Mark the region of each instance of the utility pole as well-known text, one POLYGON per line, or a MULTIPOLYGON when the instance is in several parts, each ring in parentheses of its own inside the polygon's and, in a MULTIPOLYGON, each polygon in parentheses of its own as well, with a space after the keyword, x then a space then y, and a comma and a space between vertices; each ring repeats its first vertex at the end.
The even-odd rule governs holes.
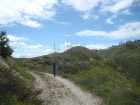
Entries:
POLYGON ((58 54, 59 52, 59 44, 58 46, 58 54))
POLYGON ((58 44, 58 48, 57 59, 58 62, 56 63, 59 64, 58 66, 60 66, 60 61, 59 56, 59 46, 58 44))
POLYGON ((70 48, 71 60, 71 69, 72 67, 72 47, 71 40, 71 36, 70 38, 70 48))
POLYGON ((54 62, 56 62, 56 56, 55 45, 55 38, 54 40, 54 62))
MULTIPOLYGON (((85 51, 83 57, 84 55, 84 72, 85 70, 85 51)), ((85 41, 84 43, 84 49, 85 47, 85 41)))
POLYGON ((68 39, 67 41, 67 52, 68 50, 68 39))
POLYGON ((63 71, 65 74, 65 52, 64 54, 65 50, 65 46, 64 44, 64 48, 63 57, 63 71))

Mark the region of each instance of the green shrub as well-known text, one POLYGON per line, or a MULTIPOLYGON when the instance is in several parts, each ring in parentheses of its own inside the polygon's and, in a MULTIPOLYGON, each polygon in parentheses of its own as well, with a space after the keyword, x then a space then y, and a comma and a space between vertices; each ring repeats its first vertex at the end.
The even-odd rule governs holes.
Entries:
POLYGON ((19 98, 15 95, 12 96, 8 94, 2 99, 2 102, 0 102, 1 105, 34 105, 31 103, 26 103, 26 104, 19 100, 19 98))
POLYGON ((104 98, 106 102, 110 105, 137 105, 139 104, 136 104, 140 102, 140 87, 133 78, 127 79, 126 75, 115 70, 113 66, 109 67, 111 66, 106 65, 107 62, 102 60, 103 61, 99 61, 99 65, 95 67, 95 68, 88 71, 82 71, 78 73, 75 75, 71 75, 70 79, 74 80, 77 83, 81 85, 91 92, 95 92, 96 93, 100 96, 104 98))
POLYGON ((35 79, 31 74, 27 72, 21 63, 14 63, 13 68, 15 70, 22 76, 26 78, 26 79, 33 80, 35 79))

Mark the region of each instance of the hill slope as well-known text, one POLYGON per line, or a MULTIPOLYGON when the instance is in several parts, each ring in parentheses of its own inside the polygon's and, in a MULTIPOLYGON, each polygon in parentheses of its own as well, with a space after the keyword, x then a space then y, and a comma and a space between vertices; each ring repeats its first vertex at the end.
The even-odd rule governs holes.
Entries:
POLYGON ((19 59, 19 61, 22 61, 26 67, 30 69, 30 70, 34 69, 35 70, 50 70, 52 69, 52 65, 54 61, 55 61, 59 70, 64 70, 64 69, 66 70, 62 72, 66 72, 74 73, 78 72, 80 70, 90 69, 90 66, 87 66, 90 60, 91 61, 97 61, 101 59, 101 57, 97 54, 91 50, 88 49, 84 47, 78 46, 76 47, 74 47, 62 53, 55 53, 51 54, 38 57, 25 59, 19 59))
POLYGON ((131 77, 135 78, 140 84, 140 40, 137 40, 133 42, 131 41, 129 41, 123 44, 117 46, 111 47, 109 49, 98 51, 97 53, 108 59, 112 59, 119 65, 118 70, 121 72, 123 72, 127 74, 129 78, 130 77, 131 77))
POLYGON ((35 105, 33 101, 35 99, 30 97, 34 97, 38 94, 33 94, 38 91, 34 89, 32 81, 34 80, 33 76, 32 76, 27 72, 24 69, 21 65, 16 63, 11 57, 7 57, 9 58, 7 60, 3 58, 0 55, 0 104, 3 105, 35 105))

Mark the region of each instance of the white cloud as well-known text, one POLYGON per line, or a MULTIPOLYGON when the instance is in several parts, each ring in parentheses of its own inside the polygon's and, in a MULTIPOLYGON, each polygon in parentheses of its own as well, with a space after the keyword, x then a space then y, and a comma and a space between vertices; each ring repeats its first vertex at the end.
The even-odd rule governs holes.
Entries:
POLYGON ((9 43, 11 48, 15 50, 16 49, 18 48, 18 42, 11 42, 13 43, 9 43))
POLYGON ((102 7, 98 10, 101 12, 107 12, 116 13, 120 11, 121 10, 126 9, 131 6, 132 6, 133 3, 138 2, 137 0, 62 0, 62 3, 73 7, 74 9, 81 12, 86 12, 84 13, 92 11, 95 7, 99 5, 100 2, 100 7, 102 7))
POLYGON ((84 15, 80 16, 85 20, 93 18, 96 20, 100 17, 96 15, 92 15, 91 12, 94 8, 94 7, 98 6, 98 3, 102 0, 62 0, 62 3, 66 5, 72 6, 75 10, 82 12, 84 12, 84 15))
POLYGON ((28 53, 20 54, 16 53, 11 55, 15 58, 31 58, 36 57, 41 55, 28 53))
POLYGON ((44 48, 44 46, 39 44, 39 45, 34 46, 36 45, 28 45, 26 49, 29 49, 29 51, 42 51, 44 48))
POLYGON ((127 9, 123 11, 122 10, 122 14, 128 15, 132 15, 132 14, 129 9, 127 9))
POLYGON ((131 6, 132 6, 132 4, 137 0, 110 0, 104 1, 102 0, 102 4, 103 4, 101 7, 100 11, 102 12, 106 12, 117 13, 121 10, 125 9, 131 6))
POLYGON ((35 21, 29 20, 24 20, 20 22, 22 25, 28 26, 34 28, 42 27, 42 25, 35 21))
POLYGON ((11 42, 13 43, 9 43, 9 44, 14 51, 13 55, 11 56, 18 58, 29 58, 38 56, 50 54, 50 53, 54 52, 54 50, 47 46, 45 48, 44 46, 40 44, 36 45, 29 45, 23 42, 11 42))
POLYGON ((45 52, 47 54, 53 53, 55 51, 53 49, 47 46, 45 52))
POLYGON ((111 46, 109 45, 101 45, 103 44, 96 45, 90 44, 92 45, 86 45, 85 47, 89 49, 98 49, 96 50, 103 49, 107 49, 107 48, 111 46))
POLYGON ((85 13, 85 14, 81 16, 84 20, 85 20, 89 19, 91 14, 89 13, 85 13))
POLYGON ((108 18, 106 21, 106 23, 111 24, 115 24, 113 23, 111 18, 108 18))
POLYGON ((122 26, 119 26, 118 30, 113 31, 109 32, 102 31, 90 30, 86 30, 76 33, 76 35, 81 36, 87 36, 101 38, 99 37, 103 38, 116 39, 120 39, 133 38, 131 37, 135 38, 140 37, 140 22, 129 22, 131 23, 127 23, 122 26))
POLYGON ((96 5, 97 7, 100 0, 62 0, 62 4, 63 3, 67 5, 70 5, 71 6, 78 11, 82 12, 86 12, 91 11, 96 5))
POLYGON ((107 19, 106 22, 106 23, 110 24, 114 24, 115 23, 111 20, 117 17, 117 15, 113 15, 113 16, 107 19))
MULTIPOLYGON (((96 16, 97 13, 93 15, 94 11, 94 10, 101 12, 99 13, 103 13, 107 14, 105 13, 109 12, 113 14, 123 14, 128 15, 128 14, 130 15, 131 14, 129 10, 129 9, 134 3, 138 3, 140 1, 136 0, 62 0, 62 3, 65 5, 71 6, 73 8, 77 11, 79 11, 83 13, 84 13, 81 17, 85 20, 93 18, 96 20, 100 17, 97 14, 96 16), (99 7, 98 10, 96 9, 98 8, 94 9, 95 7, 99 7)), ((112 24, 113 24, 112 20, 110 18, 106 20, 107 23, 112 24)))
POLYGON ((97 16, 94 16, 95 21, 96 20, 99 19, 99 16, 95 15, 97 16))
POLYGON ((12 35, 7 35, 8 39, 11 41, 21 41, 22 40, 27 41, 28 39, 29 38, 19 37, 12 35))
POLYGON ((12 48, 17 49, 19 48, 24 49, 30 52, 33 51, 42 51, 44 48, 44 46, 40 44, 36 45, 27 45, 26 43, 22 42, 11 42, 13 43, 9 43, 12 48))
POLYGON ((91 13, 87 12, 85 14, 81 16, 84 20, 90 19, 93 18, 96 20, 100 18, 99 17, 98 15, 92 15, 91 13))
POLYGON ((29 46, 27 44, 23 42, 19 42, 18 44, 17 42, 18 47, 24 49, 25 49, 29 46))
POLYGON ((19 23, 23 25, 24 25, 36 28, 41 27, 41 24, 37 22, 37 19, 44 20, 52 20, 56 13, 56 10, 54 9, 54 5, 58 4, 58 0, 29 0, 31 1, 27 0, 9 0, 11 1, 7 0, 1 0, 0 3, 0 24, 1 26, 10 25, 14 23, 14 24, 19 23))

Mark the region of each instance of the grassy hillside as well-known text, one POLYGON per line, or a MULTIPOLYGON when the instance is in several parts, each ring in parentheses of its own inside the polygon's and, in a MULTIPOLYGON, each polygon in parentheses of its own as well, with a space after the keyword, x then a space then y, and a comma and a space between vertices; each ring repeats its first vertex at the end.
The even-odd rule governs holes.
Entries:
POLYGON ((127 74, 128 78, 131 77, 135 78, 140 84, 140 40, 135 40, 137 41, 129 41, 123 44, 117 45, 119 46, 110 47, 109 49, 98 51, 97 53, 108 59, 112 59, 119 65, 118 67, 118 71, 122 72, 126 74, 127 74))
POLYGON ((16 62, 11 58, 5 59, 0 56, 0 105, 40 105, 41 101, 37 100, 34 98, 33 97, 37 96, 36 92, 40 90, 34 90, 33 80, 34 82, 34 77, 27 72, 24 68, 22 64, 16 62))
POLYGON ((140 46, 140 40, 136 40, 138 41, 128 41, 125 43, 115 46, 113 46, 107 49, 103 50, 99 50, 98 53, 103 56, 109 58, 117 57, 121 56, 128 57, 128 56, 133 57, 135 58, 140 57, 140 50, 139 52, 140 46))
POLYGON ((19 59, 19 61, 22 61, 25 67, 31 70, 37 70, 48 71, 52 69, 52 65, 54 61, 55 61, 59 70, 66 73, 70 73, 74 74, 78 72, 80 70, 88 70, 92 67, 86 65, 91 62, 89 61, 96 61, 101 59, 101 57, 99 55, 92 51, 84 47, 78 46, 76 47, 74 47, 62 53, 55 53, 43 56, 33 58, 29 59, 19 59))
MULTIPOLYGON (((111 67, 109 64, 114 62, 108 62, 107 58, 98 62, 98 66, 89 70, 90 71, 82 71, 78 73, 75 75, 67 75, 68 78, 74 81, 78 84, 84 87, 88 90, 102 97, 107 105, 139 105, 140 103, 140 84, 139 86, 133 78, 131 78, 127 79, 126 75, 119 72, 114 69, 114 66, 111 67)), ((113 65, 115 64, 111 64, 113 65)))

